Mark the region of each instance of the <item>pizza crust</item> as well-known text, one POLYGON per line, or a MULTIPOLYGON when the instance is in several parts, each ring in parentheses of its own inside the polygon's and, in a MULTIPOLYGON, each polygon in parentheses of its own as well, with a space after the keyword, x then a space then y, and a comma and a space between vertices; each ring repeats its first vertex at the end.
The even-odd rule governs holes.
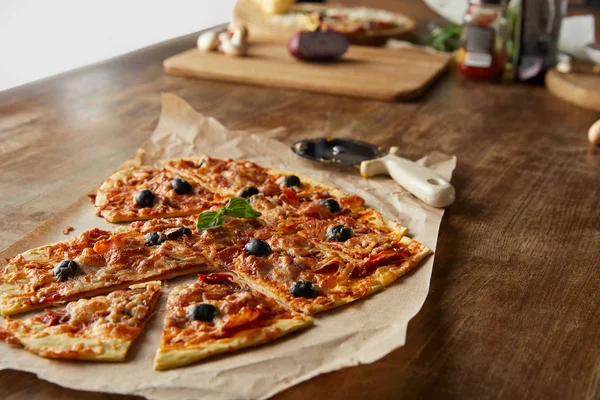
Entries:
POLYGON ((304 315, 302 319, 296 319, 278 320, 273 324, 267 327, 254 329, 247 331, 243 331, 230 338, 218 339, 207 342, 195 348, 161 348, 157 351, 154 362, 154 370, 165 370, 184 366, 214 355, 221 353, 229 352, 248 347, 259 345, 273 340, 292 332, 309 326, 313 324, 312 318, 304 315))

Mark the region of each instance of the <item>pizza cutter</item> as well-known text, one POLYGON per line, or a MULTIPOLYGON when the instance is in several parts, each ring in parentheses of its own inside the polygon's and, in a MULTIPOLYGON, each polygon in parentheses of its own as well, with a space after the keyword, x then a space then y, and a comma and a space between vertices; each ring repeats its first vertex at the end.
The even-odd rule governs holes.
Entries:
POLYGON ((429 205, 436 207, 447 207, 455 201, 455 188, 441 176, 430 169, 414 162, 396 155, 398 148, 393 146, 388 149, 362 141, 350 139, 330 138, 313 138, 299 141, 291 146, 292 151, 303 158, 322 163, 343 166, 359 166, 361 175, 366 178, 383 174, 388 174, 405 189, 429 205))

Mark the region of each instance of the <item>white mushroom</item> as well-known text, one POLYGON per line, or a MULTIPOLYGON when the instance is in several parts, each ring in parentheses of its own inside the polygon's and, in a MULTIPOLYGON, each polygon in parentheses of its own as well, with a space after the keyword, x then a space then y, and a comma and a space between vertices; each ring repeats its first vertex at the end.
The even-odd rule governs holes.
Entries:
POLYGON ((232 43, 237 46, 247 46, 247 42, 248 32, 247 28, 244 26, 234 26, 232 31, 233 33, 231 39, 232 43))
POLYGON ((600 143, 600 119, 590 126, 588 133, 588 139, 591 144, 595 145, 599 145, 600 143))
POLYGON ((217 50, 219 43, 218 34, 219 36, 219 31, 212 29, 214 30, 209 30, 204 32, 199 35, 197 42, 197 46, 201 51, 206 52, 217 50))
POLYGON ((218 35, 218 39, 220 44, 218 50, 227 55, 234 56, 243 56, 247 54, 247 31, 245 27, 238 27, 234 25, 230 25, 230 30, 223 32, 218 35))
POLYGON ((229 37, 223 38, 222 39, 220 35, 219 40, 220 38, 219 50, 223 53, 230 56, 242 56, 246 55, 247 48, 248 47, 244 45, 236 46, 229 37))

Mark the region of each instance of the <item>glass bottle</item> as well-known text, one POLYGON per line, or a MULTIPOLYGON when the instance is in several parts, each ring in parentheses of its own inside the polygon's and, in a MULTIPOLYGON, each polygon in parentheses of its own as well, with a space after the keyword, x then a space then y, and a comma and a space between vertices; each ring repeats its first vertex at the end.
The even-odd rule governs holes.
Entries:
POLYGON ((508 26, 507 19, 507 6, 504 0, 470 0, 468 9, 463 18, 463 30, 461 40, 461 47, 458 52, 458 69, 460 73, 470 78, 482 80, 498 80, 502 77, 506 60, 506 47, 508 26))

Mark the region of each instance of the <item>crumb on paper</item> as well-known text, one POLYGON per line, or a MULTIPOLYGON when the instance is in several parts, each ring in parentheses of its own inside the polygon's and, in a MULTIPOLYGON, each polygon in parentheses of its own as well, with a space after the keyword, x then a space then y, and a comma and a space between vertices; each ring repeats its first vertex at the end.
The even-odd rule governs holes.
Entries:
POLYGON ((67 235, 72 231, 75 229, 71 226, 64 227, 62 231, 63 235, 67 235))

